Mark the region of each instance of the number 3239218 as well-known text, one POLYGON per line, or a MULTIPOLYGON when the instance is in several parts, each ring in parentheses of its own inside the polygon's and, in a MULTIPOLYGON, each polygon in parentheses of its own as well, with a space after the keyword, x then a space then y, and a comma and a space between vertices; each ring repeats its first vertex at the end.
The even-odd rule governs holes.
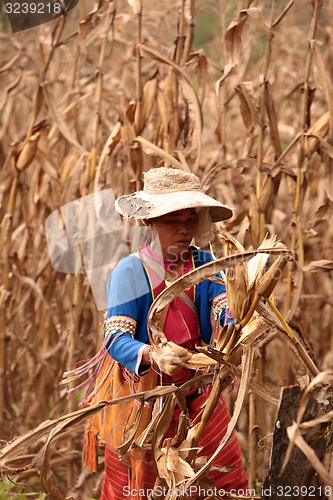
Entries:
POLYGON ((31 2, 26 2, 22 3, 16 2, 11 2, 5 1, 5 8, 7 14, 18 14, 16 15, 25 14, 38 14, 42 15, 49 14, 62 14, 62 6, 60 2, 50 2, 46 3, 38 2, 35 3, 31 2))
POLYGON ((318 494, 322 495, 323 494, 328 497, 330 496, 333 490, 330 486, 296 486, 298 485, 290 486, 287 485, 283 486, 276 486, 276 493, 278 497, 288 498, 292 498, 294 497, 299 498, 299 496, 309 498, 317 496, 318 494))

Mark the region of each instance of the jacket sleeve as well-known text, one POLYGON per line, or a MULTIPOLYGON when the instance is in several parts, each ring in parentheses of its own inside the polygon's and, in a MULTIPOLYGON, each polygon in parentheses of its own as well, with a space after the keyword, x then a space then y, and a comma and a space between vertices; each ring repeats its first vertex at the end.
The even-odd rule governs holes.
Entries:
MULTIPOLYGON (((225 284, 209 281, 209 290, 208 295, 212 313, 215 320, 219 319, 220 324, 222 327, 229 322, 233 322, 232 316, 227 304, 226 288, 225 284)), ((213 257, 210 252, 205 252, 205 260, 209 261, 213 261, 213 257)), ((221 272, 217 272, 214 276, 219 278, 223 278, 221 272)))
MULTIPOLYGON (((227 304, 226 288, 224 284, 215 283, 211 281, 209 286, 210 290, 209 292, 212 311, 213 316, 215 320, 219 319, 220 324, 222 327, 226 324, 233 321, 232 316, 227 304)), ((221 277, 219 272, 217 277, 221 277)))
MULTIPOLYGON (((108 337, 107 345, 107 349, 111 357, 138 375, 143 351, 147 344, 135 338, 139 316, 143 312, 140 306, 143 297, 150 293, 149 287, 141 262, 134 256, 129 256, 122 260, 113 271, 110 276, 107 287, 108 305, 105 324, 105 336, 108 337)), ((143 318, 145 322, 147 318, 143 318)))

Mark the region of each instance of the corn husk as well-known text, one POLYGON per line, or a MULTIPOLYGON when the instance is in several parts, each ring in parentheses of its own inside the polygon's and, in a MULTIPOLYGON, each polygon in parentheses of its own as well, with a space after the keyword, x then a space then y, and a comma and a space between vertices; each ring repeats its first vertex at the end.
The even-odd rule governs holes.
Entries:
POLYGON ((322 139, 328 133, 330 120, 330 113, 326 112, 313 123, 310 127, 307 132, 307 136, 304 141, 304 148, 306 155, 310 157, 318 149, 319 143, 319 139, 314 136, 318 136, 322 139), (310 137, 313 133, 314 137, 310 137))
POLYGON ((36 155, 38 143, 41 133, 37 132, 29 138, 23 146, 22 150, 17 159, 15 166, 18 171, 21 172, 27 168, 31 164, 34 159, 36 155))
MULTIPOLYGON (((236 323, 239 323, 243 317, 248 307, 248 272, 247 263, 244 262, 227 269, 226 274, 226 285, 228 306, 236 323)), ((220 238, 225 242, 225 254, 229 256, 237 252, 244 252, 244 248, 238 241, 225 231, 221 231, 220 238)))
POLYGON ((172 439, 166 439, 164 445, 161 449, 161 455, 157 461, 157 465, 159 476, 165 480, 170 490, 168 499, 176 498, 176 487, 184 482, 186 479, 194 477, 195 472, 191 465, 186 460, 191 450, 193 450, 192 443, 197 426, 195 426, 188 429, 186 437, 182 442, 180 446, 176 447, 171 445, 172 439))

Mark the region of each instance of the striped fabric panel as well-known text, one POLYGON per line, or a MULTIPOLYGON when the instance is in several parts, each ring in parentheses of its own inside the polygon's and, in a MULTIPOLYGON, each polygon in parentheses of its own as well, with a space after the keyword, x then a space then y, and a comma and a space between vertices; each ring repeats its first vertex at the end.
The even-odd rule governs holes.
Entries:
MULTIPOLYGON (((218 471, 210 471, 209 476, 214 482, 214 487, 227 490, 234 489, 238 490, 247 488, 247 478, 242 463, 242 456, 236 435, 234 432, 214 463, 216 467, 230 466, 234 467, 230 471, 222 473, 218 471)), ((101 500, 120 500, 124 498, 124 492, 129 492, 130 467, 123 463, 119 462, 117 453, 107 447, 105 457, 105 475, 103 486, 101 500)), ((223 397, 221 397, 207 425, 199 444, 202 448, 200 455, 208 457, 212 456, 218 445, 225 434, 230 419, 230 415, 223 397)), ((142 462, 142 478, 144 491, 153 488, 156 477, 155 471, 148 453, 146 456, 147 460, 142 462)), ((188 401, 189 405, 190 418, 193 419, 199 412, 203 403, 207 399, 207 394, 203 394, 188 401)), ((176 409, 173 419, 166 437, 175 435, 180 410, 176 409)), ((130 496, 126 495, 126 498, 133 500, 146 498, 142 494, 137 496, 130 496)))
MULTIPOLYGON (((146 497, 142 495, 142 491, 138 491, 137 496, 129 496, 128 492, 130 491, 130 476, 131 470, 129 466, 123 463, 118 460, 118 454, 109 447, 106 447, 105 456, 105 475, 100 500, 123 500, 125 497, 131 499, 138 499, 142 500, 146 497)), ((153 489, 155 483, 156 475, 152 462, 148 462, 144 460, 142 463, 142 469, 141 469, 143 489, 147 491, 153 489)))

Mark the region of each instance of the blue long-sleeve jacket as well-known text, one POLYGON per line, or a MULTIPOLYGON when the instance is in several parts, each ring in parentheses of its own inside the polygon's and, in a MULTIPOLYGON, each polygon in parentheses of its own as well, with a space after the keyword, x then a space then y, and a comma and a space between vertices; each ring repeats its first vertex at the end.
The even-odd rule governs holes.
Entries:
MULTIPOLYGON (((119 334, 119 330, 111 333, 108 345, 109 354, 117 361, 125 366, 130 370, 138 374, 143 349, 149 342, 147 328, 148 311, 153 301, 153 293, 147 273, 139 258, 133 254, 121 260, 111 274, 107 285, 108 307, 106 318, 117 316, 132 318, 136 323, 136 328, 134 336, 127 332, 119 334)), ((211 316, 212 299, 225 292, 225 285, 207 280, 205 280, 195 286, 194 295, 194 303, 198 312, 201 339, 206 343, 210 342, 212 333, 211 316)), ((191 247, 193 261, 196 268, 213 260, 211 254, 195 247, 191 247)), ((225 311, 223 311, 220 320, 223 325, 225 311)))

